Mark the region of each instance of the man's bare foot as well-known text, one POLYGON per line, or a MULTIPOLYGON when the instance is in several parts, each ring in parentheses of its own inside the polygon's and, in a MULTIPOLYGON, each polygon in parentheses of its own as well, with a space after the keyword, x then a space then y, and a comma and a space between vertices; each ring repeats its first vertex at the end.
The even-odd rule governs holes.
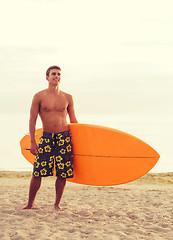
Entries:
POLYGON ((21 210, 31 209, 34 207, 32 206, 28 205, 26 206, 21 210))
POLYGON ((61 210, 62 209, 58 206, 60 205, 54 204, 54 208, 57 212, 57 210, 61 210))

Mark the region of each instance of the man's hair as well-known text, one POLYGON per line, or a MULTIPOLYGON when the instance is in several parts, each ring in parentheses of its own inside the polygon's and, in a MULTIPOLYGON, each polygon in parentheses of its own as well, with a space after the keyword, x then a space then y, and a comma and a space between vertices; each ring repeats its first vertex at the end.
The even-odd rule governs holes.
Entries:
POLYGON ((46 74, 47 78, 48 77, 51 70, 53 69, 57 69, 61 71, 61 68, 59 66, 53 65, 55 66, 51 66, 47 69, 46 74))

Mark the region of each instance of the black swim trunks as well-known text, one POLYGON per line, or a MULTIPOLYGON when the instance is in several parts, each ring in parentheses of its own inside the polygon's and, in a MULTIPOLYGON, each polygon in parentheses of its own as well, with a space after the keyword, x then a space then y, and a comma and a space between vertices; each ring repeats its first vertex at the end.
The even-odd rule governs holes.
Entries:
POLYGON ((72 145, 72 141, 70 131, 65 131, 63 132, 57 133, 53 133, 43 132, 41 137, 40 138, 38 148, 38 153, 35 159, 34 164, 33 176, 36 177, 40 177, 53 176, 54 169, 55 167, 56 172, 56 176, 62 178, 72 178, 73 176, 73 158, 72 145))

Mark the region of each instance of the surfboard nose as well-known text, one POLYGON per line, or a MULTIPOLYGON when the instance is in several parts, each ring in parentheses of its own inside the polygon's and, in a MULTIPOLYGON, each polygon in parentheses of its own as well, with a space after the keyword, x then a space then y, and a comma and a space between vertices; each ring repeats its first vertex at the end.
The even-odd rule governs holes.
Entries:
POLYGON ((127 133, 118 130, 100 126, 85 124, 70 124, 69 127, 72 135, 73 145, 75 170, 74 175, 74 179, 71 180, 78 183, 93 185, 115 185, 129 182, 134 180, 144 175, 154 167, 160 157, 157 151, 149 145, 140 139, 127 133))

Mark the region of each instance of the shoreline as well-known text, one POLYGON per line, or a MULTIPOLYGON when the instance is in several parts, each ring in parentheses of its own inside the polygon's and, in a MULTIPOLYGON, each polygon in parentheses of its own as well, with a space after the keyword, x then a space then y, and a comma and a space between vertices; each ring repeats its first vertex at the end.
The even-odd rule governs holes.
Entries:
MULTIPOLYGON (((168 172, 166 173, 148 173, 146 174, 142 177, 129 183, 125 183, 128 184, 173 184, 173 172, 168 172)), ((23 179, 31 178, 32 174, 32 172, 30 171, 0 171, 0 178, 7 178, 11 179, 18 178, 25 178, 23 179)), ((50 179, 54 180, 54 177, 49 177, 46 179, 50 179)))

